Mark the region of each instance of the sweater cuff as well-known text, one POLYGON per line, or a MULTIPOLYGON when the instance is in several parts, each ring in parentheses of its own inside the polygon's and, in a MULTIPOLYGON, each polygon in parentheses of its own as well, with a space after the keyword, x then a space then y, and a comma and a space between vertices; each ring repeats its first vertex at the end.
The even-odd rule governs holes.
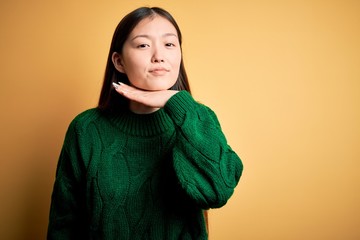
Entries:
POLYGON ((195 101, 188 91, 182 90, 171 97, 165 105, 164 108, 165 110, 173 120, 174 121, 176 125, 182 125, 183 122, 185 118, 187 112, 192 111, 195 107, 197 103, 195 101))

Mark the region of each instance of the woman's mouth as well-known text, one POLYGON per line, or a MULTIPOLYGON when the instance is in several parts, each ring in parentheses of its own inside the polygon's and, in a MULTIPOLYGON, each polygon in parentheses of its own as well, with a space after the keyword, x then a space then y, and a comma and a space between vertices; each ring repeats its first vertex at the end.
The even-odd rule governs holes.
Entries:
POLYGON ((151 69, 149 72, 154 75, 163 75, 167 73, 168 72, 170 71, 165 68, 153 68, 155 69, 151 69))

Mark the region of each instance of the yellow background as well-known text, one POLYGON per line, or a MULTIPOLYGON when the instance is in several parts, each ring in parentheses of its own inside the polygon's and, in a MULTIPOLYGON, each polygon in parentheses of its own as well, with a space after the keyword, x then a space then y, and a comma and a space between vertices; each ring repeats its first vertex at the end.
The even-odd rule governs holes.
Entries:
POLYGON ((184 37, 184 58, 195 98, 211 107, 217 114, 230 144, 243 160, 245 168, 243 176, 233 196, 225 207, 210 211, 211 240, 277 240, 360 239, 360 22, 360 0, 307 0, 303 1, 255 0, 212 1, 206 0, 152 1, 84 1, 35 1, 15 0, 0 2, 0 78, 1 82, 0 155, 0 239, 45 239, 50 199, 58 156, 67 126, 76 114, 96 105, 102 82, 106 59, 113 32, 119 20, 129 11, 144 5, 164 7, 172 13, 181 27, 184 37))

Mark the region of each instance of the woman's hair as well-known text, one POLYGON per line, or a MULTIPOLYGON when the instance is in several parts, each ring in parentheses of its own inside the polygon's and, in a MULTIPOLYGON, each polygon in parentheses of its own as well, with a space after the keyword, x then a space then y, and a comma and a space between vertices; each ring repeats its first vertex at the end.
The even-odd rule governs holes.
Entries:
MULTIPOLYGON (((125 42, 133 30, 142 19, 149 18, 153 18, 156 16, 160 16, 166 18, 175 28, 177 32, 180 48, 182 43, 182 35, 179 27, 174 19, 169 12, 161 8, 155 7, 150 8, 148 7, 141 7, 131 12, 124 17, 117 26, 113 36, 106 65, 105 74, 98 104, 98 109, 105 110, 115 111, 126 108, 128 100, 115 91, 112 86, 112 83, 122 82, 129 85, 129 81, 126 75, 116 70, 112 61, 112 54, 115 52, 122 53, 123 47, 125 42)), ((169 89, 176 90, 186 90, 190 93, 190 88, 188 80, 182 57, 181 59, 179 74, 178 78, 174 85, 169 89)))

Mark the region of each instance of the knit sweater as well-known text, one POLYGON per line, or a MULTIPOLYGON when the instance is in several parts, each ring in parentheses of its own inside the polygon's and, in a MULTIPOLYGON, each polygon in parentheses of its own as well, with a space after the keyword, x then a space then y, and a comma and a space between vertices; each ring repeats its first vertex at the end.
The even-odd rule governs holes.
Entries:
POLYGON ((203 212, 204 209, 218 208, 224 205, 232 195, 242 173, 243 166, 241 160, 228 144, 215 114, 210 108, 195 101, 187 91, 181 91, 169 99, 164 108, 150 114, 137 114, 127 111, 115 114, 107 113, 95 108, 79 114, 71 123, 66 134, 58 163, 52 196, 48 232, 48 239, 93 239, 110 240, 114 239, 131 240, 145 239, 160 240, 187 239, 208 239, 203 212))

